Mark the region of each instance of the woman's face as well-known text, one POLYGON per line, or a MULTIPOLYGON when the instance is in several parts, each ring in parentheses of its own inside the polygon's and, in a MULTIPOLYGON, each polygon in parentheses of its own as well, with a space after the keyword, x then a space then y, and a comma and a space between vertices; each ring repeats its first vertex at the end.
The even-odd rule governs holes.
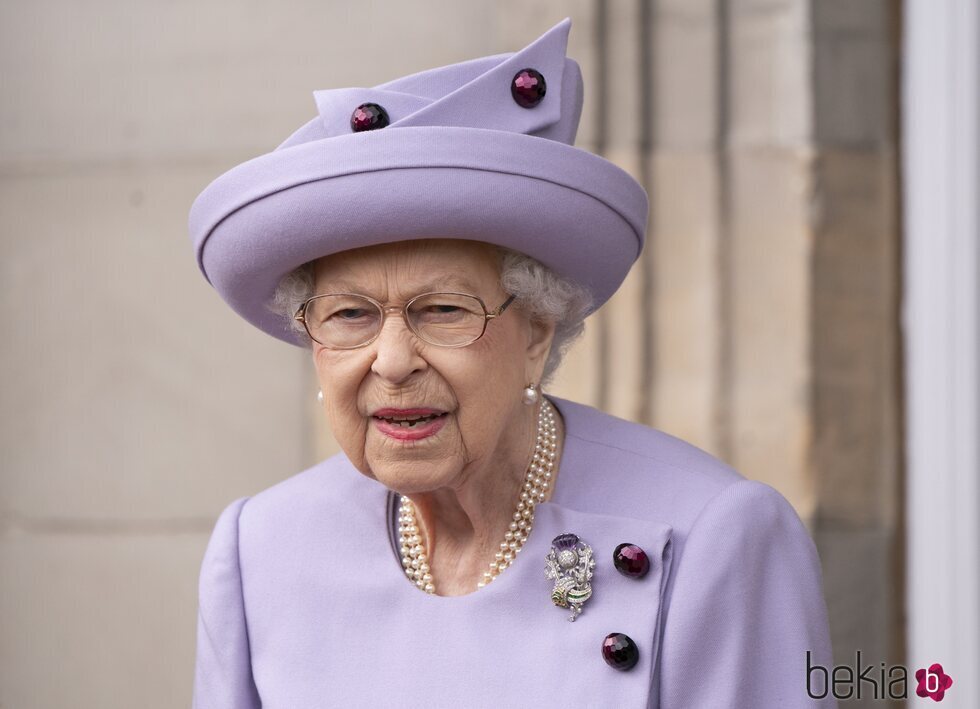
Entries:
MULTIPOLYGON (((332 350, 313 342, 313 356, 328 420, 338 443, 358 470, 402 494, 461 486, 470 476, 505 465, 524 466, 533 437, 534 417, 522 401, 522 391, 529 382, 539 382, 554 331, 553 326, 533 322, 513 303, 501 316, 489 322, 482 338, 465 347, 452 348, 430 345, 414 335, 397 312, 389 311, 380 335, 367 346, 350 350, 332 350), (389 419, 408 416, 413 409, 423 409, 436 418, 407 427, 389 419)), ((360 248, 325 257, 315 263, 315 293, 345 292, 367 295, 384 304, 400 306, 418 294, 433 291, 455 291, 478 296, 493 311, 509 297, 499 284, 499 259, 494 249, 483 242, 429 239, 360 248)))

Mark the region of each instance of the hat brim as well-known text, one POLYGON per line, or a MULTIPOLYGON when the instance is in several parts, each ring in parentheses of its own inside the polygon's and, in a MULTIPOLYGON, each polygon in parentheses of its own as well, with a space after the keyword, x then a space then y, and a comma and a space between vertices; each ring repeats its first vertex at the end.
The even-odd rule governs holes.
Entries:
POLYGON ((214 180, 196 199, 190 214, 190 231, 202 273, 233 310, 265 332, 292 344, 306 345, 284 316, 268 308, 282 277, 303 263, 331 254, 364 246, 422 238, 452 238, 485 241, 528 254, 561 275, 590 289, 595 310, 615 292, 642 250, 648 211, 647 193, 629 174, 598 155, 553 140, 503 131, 439 126, 385 129, 318 140, 280 149, 241 164, 214 180))

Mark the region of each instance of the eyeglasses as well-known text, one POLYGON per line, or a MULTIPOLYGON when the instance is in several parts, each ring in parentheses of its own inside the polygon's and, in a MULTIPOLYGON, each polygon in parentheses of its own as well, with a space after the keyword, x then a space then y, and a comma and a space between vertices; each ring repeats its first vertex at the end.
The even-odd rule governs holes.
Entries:
POLYGON ((331 349, 354 349, 368 345, 380 335, 387 312, 400 312, 409 329, 424 342, 443 347, 461 347, 471 344, 483 336, 489 321, 501 315, 517 296, 512 295, 494 311, 488 311, 483 301, 477 296, 452 292, 431 292, 417 295, 402 306, 390 306, 363 295, 348 293, 334 293, 317 295, 309 298, 297 311, 293 318, 302 322, 313 341, 331 349))

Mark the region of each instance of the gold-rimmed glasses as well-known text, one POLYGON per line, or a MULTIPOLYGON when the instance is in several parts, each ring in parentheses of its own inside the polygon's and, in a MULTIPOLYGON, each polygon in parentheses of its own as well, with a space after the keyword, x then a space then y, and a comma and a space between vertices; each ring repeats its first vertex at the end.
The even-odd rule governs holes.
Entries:
POLYGON ((352 293, 331 293, 316 295, 305 301, 293 317, 303 323, 312 340, 330 349, 354 349, 368 345, 380 335, 388 312, 400 312, 408 328, 424 342, 441 347, 461 347, 471 344, 483 336, 489 321, 501 315, 516 297, 512 295, 494 311, 488 311, 482 299, 474 295, 455 292, 428 292, 416 296, 401 306, 389 305, 364 295, 352 293))

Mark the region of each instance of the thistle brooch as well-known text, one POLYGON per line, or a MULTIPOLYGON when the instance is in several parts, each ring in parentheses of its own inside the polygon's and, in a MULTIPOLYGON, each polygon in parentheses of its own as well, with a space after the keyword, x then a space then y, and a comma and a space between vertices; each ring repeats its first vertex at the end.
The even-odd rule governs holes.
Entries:
POLYGON ((553 539, 551 548, 546 558, 545 577, 555 581, 551 596, 554 604, 562 608, 571 608, 572 613, 568 620, 573 622, 582 611, 582 607, 592 594, 591 581, 595 565, 592 548, 573 533, 563 533, 553 539))

